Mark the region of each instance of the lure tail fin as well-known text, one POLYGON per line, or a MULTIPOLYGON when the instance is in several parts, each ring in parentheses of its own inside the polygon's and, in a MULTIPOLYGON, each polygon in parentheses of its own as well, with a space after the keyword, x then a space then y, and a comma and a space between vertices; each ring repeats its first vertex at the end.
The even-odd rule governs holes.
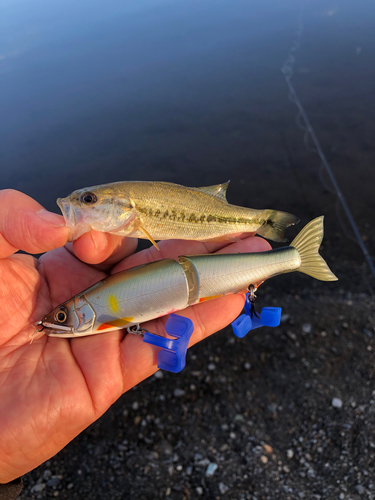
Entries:
POLYGON ((285 231, 288 226, 296 224, 299 222, 299 219, 295 216, 289 213, 274 210, 270 210, 269 216, 265 224, 259 228, 256 232, 267 239, 278 242, 283 242, 287 241, 285 237, 285 231))
POLYGON ((298 270, 319 280, 326 281, 335 281, 339 279, 332 273, 324 259, 319 255, 319 249, 324 235, 323 223, 324 217, 322 216, 313 220, 304 227, 292 242, 290 246, 296 248, 299 253, 301 260, 301 264, 298 270))

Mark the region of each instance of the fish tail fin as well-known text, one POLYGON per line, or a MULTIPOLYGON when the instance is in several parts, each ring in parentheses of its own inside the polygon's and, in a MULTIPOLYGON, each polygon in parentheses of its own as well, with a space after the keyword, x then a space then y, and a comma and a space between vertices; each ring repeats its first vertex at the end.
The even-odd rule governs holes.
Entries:
POLYGON ((262 236, 268 239, 278 242, 283 242, 287 241, 285 237, 285 232, 286 228, 299 222, 299 219, 295 216, 289 213, 274 210, 270 210, 270 214, 267 220, 264 225, 259 228, 256 232, 262 236))
POLYGON ((324 217, 321 216, 308 223, 300 232, 292 242, 290 246, 294 247, 299 253, 301 260, 301 264, 297 271, 299 271, 322 281, 335 281, 339 279, 332 273, 324 259, 319 255, 319 250, 323 237, 324 232, 323 223, 324 217))

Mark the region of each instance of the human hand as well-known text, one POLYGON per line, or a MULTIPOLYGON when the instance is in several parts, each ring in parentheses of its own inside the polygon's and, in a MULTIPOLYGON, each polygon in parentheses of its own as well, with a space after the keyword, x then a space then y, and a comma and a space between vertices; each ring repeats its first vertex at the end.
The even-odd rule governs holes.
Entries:
MULTIPOLYGON (((160 242, 160 252, 152 248, 133 254, 137 241, 92 231, 84 235, 72 244, 67 244, 69 233, 61 216, 47 212, 34 200, 16 190, 0 191, 0 434, 0 483, 6 483, 36 467, 54 455, 83 430, 103 414, 122 394, 157 370, 157 348, 143 342, 139 336, 127 335, 121 330, 75 339, 64 339, 44 336, 29 344, 35 328, 32 324, 57 305, 106 276, 130 267, 164 258, 176 258, 180 254, 249 252, 268 250, 270 245, 261 238, 249 237, 235 243, 221 242, 209 243, 175 240, 160 242), (14 253, 19 249, 32 253, 47 252, 38 260, 29 255, 14 253)), ((232 295, 190 307, 181 313, 193 321, 195 329, 190 341, 190 346, 224 327, 236 318, 243 307, 244 299, 243 295, 232 295)), ((148 331, 163 334, 165 317, 145 324, 148 331)))

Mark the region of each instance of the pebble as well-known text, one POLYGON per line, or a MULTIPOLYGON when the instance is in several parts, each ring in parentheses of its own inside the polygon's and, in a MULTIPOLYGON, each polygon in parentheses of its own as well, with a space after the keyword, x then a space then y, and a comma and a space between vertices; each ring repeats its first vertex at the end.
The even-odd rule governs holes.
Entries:
POLYGON ((203 488, 201 487, 196 487, 196 491, 199 496, 201 496, 203 493, 203 488))
POLYGON ((73 483, 69 483, 67 486, 68 491, 69 490, 73 488, 74 486, 74 484, 73 483))
POLYGON ((262 464, 266 464, 268 463, 268 459, 267 456, 263 455, 260 457, 260 462, 261 460, 262 464))
POLYGON ((290 314, 285 313, 283 314, 282 314, 280 319, 281 323, 283 323, 289 320, 290 316, 290 314))
POLYGON ((162 370, 158 370, 158 371, 154 373, 154 378, 159 379, 165 378, 164 377, 164 375, 162 370))
POLYGON ((177 388, 173 390, 174 397, 183 397, 181 396, 185 395, 185 390, 178 388, 177 388))
POLYGON ((212 477, 213 476, 215 472, 218 467, 219 466, 215 463, 210 463, 207 468, 206 471, 205 475, 208 477, 212 477))
POLYGON ((334 397, 331 402, 332 407, 339 409, 342 408, 343 404, 342 400, 336 397, 334 397))
POLYGON ((225 494, 229 489, 229 487, 223 483, 221 481, 219 484, 219 490, 221 494, 225 494))
POLYGON ((132 409, 134 410, 138 410, 139 406, 139 403, 136 401, 135 400, 132 404, 132 409))
POLYGON ((208 370, 210 371, 214 371, 216 369, 216 365, 213 363, 209 363, 207 367, 208 370))
POLYGON ((266 444, 263 445, 264 451, 267 454, 271 454, 273 453, 273 449, 270 445, 266 444))
POLYGON ((59 483, 62 476, 54 475, 47 481, 47 486, 52 487, 56 487, 59 483))
POLYGON ((45 479, 49 479, 52 475, 52 474, 51 470, 48 469, 44 471, 43 474, 43 478, 45 479))
POLYGON ((251 369, 251 363, 249 362, 245 362, 244 365, 244 369, 247 371, 251 369))
POLYGON ((312 329, 312 325, 309 323, 304 323, 302 326, 302 331, 307 334, 311 333, 312 329))
POLYGON ((45 489, 46 485, 45 483, 41 483, 34 485, 31 489, 31 491, 37 493, 41 492, 45 489))
POLYGON ((288 449, 286 455, 287 453, 287 458, 290 459, 292 459, 294 456, 294 451, 292 449, 288 449))

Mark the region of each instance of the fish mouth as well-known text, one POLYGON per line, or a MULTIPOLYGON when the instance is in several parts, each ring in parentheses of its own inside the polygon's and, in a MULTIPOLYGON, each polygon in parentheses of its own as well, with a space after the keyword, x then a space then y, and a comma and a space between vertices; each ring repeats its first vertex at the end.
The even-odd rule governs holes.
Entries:
POLYGON ((63 215, 66 225, 71 228, 75 226, 77 222, 75 211, 67 199, 63 198, 58 198, 57 200, 57 204, 59 207, 63 215))
POLYGON ((76 211, 75 207, 71 204, 67 198, 57 198, 57 204, 61 211, 65 221, 66 226, 70 229, 70 234, 69 241, 73 241, 80 237, 83 234, 91 230, 91 226, 84 222, 84 216, 80 211, 76 211))

